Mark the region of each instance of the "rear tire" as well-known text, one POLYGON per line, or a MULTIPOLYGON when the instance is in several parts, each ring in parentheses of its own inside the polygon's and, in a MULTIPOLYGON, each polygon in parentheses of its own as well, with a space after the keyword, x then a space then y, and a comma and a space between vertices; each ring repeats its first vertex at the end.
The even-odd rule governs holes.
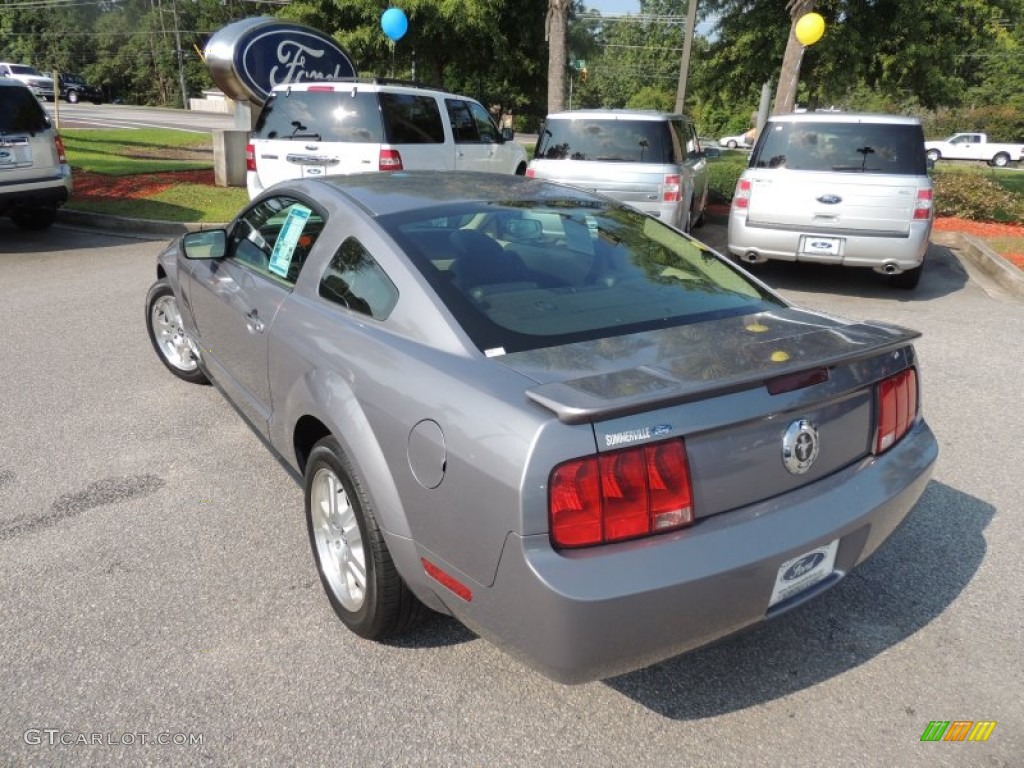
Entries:
POLYGON ((306 520, 310 543, 319 576, 332 608, 344 624, 357 635, 374 640, 386 638, 406 630, 419 620, 425 609, 409 589, 398 572, 388 550, 371 504, 351 463, 335 438, 329 436, 319 441, 310 452, 304 475, 306 520))
POLYGON ((936 149, 932 149, 927 151, 926 155, 927 159, 932 161, 933 163, 938 161, 941 157, 941 153, 936 149))
POLYGON ((51 226, 55 221, 57 212, 56 209, 46 208, 23 210, 14 211, 11 215, 11 219, 19 228, 29 230, 42 230, 51 226))
POLYGON ((889 284, 893 287, 906 290, 911 290, 917 287, 923 271, 923 263, 916 268, 902 272, 903 273, 888 276, 889 284))
POLYGON ((1010 159, 1009 155, 1005 153, 998 153, 992 160, 992 165, 1001 168, 1009 166, 1010 159))

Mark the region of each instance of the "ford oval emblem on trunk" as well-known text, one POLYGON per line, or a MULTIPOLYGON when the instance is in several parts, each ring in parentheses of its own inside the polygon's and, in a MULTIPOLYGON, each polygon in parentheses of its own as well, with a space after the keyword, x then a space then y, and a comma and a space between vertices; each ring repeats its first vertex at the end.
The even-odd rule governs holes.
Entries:
POLYGON ((816 198, 819 203, 830 205, 834 205, 839 203, 843 200, 840 196, 832 194, 825 194, 816 198))

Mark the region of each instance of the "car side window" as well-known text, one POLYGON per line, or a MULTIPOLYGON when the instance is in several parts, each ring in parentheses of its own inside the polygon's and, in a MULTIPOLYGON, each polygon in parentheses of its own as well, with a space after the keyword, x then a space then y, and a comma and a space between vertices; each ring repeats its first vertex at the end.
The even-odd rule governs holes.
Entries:
POLYGON ((466 102, 454 99, 445 99, 455 143, 478 143, 480 139, 476 122, 466 102))
POLYGON ((228 250, 228 258, 274 280, 290 286, 294 284, 304 263, 324 224, 323 218, 310 207, 292 198, 274 195, 253 206, 238 219, 230 234, 228 250))
POLYGON ((499 143, 501 140, 499 131, 487 110, 480 104, 473 102, 467 102, 469 108, 475 123, 480 141, 484 143, 499 143))
POLYGON ((407 94, 379 93, 379 100, 384 122, 387 141, 393 144, 420 144, 443 143, 445 139, 441 115, 436 99, 432 96, 424 96, 407 94))
POLYGON ((398 290, 384 271, 360 242, 355 237, 349 237, 341 245, 325 271, 319 286, 319 295, 327 300, 378 320, 386 319, 398 301, 398 290))

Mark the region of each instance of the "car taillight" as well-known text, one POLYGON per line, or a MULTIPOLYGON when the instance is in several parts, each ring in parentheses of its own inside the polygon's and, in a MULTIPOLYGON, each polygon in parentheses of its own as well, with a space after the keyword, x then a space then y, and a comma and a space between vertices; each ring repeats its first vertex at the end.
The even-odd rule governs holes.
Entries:
POLYGON ((552 543, 559 548, 583 547, 635 538, 675 529, 692 523, 694 519, 691 484, 684 441, 675 439, 649 445, 572 460, 556 467, 551 476, 549 504, 550 527, 552 543))
POLYGON ((932 209, 933 191, 930 189, 918 189, 913 216, 914 220, 926 220, 931 217, 932 209))
POLYGON ((54 135, 54 141, 55 147, 58 157, 59 164, 66 164, 67 162, 64 145, 62 139, 59 135, 54 135))
POLYGON ((528 167, 524 175, 528 178, 535 178, 536 170, 528 167))
POLYGON ((737 184, 732 203, 733 208, 746 209, 749 207, 749 202, 751 194, 751 184, 750 180, 744 179, 740 179, 737 184))
POLYGON ((909 368, 880 382, 877 388, 877 424, 875 444, 875 455, 880 454, 892 447, 909 431, 918 414, 918 385, 916 369, 909 368))
POLYGON ((246 168, 248 172, 255 172, 256 170, 254 145, 252 143, 248 143, 246 149, 246 168))
POLYGON ((392 149, 381 149, 379 155, 379 171, 399 171, 403 170, 402 160, 399 151, 392 149))
POLYGON ((663 192, 663 202, 679 202, 681 199, 681 178, 679 174, 669 174, 664 176, 662 188, 663 192))

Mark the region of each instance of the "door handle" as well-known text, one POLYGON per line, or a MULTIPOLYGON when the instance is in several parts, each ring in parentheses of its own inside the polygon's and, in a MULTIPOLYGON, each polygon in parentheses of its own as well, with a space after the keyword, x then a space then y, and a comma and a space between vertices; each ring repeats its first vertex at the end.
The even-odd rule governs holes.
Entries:
POLYGON ((254 335, 263 333, 265 326, 264 322, 258 318, 258 310, 254 309, 246 315, 247 321, 247 330, 254 335))

